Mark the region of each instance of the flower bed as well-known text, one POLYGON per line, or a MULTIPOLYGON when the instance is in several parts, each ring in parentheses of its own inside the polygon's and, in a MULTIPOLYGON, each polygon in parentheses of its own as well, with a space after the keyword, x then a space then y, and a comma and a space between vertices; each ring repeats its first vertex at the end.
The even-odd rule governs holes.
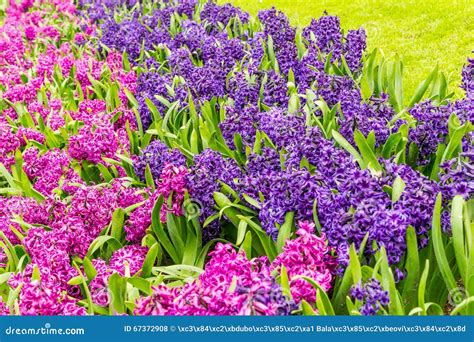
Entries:
POLYGON ((465 97, 453 100, 444 75, 435 68, 414 94, 403 94, 401 61, 386 60, 380 51, 366 52, 364 28, 343 33, 337 17, 325 15, 301 29, 292 27, 285 15, 274 9, 261 11, 256 19, 230 5, 185 0, 161 2, 111 1, 80 1, 76 8, 72 2, 59 0, 10 2, 0 30, 0 90, 0 313, 15 315, 177 315, 474 314, 472 217, 473 175, 474 62, 469 58, 462 72, 465 97))

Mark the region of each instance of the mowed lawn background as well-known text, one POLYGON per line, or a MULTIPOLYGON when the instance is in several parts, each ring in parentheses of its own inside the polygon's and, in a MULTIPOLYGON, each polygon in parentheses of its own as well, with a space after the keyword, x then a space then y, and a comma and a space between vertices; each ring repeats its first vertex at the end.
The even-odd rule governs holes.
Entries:
POLYGON ((314 18, 319 18, 325 10, 330 14, 339 16, 343 30, 356 29, 361 26, 366 29, 368 37, 368 52, 377 47, 382 49, 387 57, 393 57, 396 53, 402 58, 404 65, 404 88, 406 95, 411 95, 418 85, 437 64, 449 79, 450 90, 460 94, 461 69, 467 58, 474 49, 474 0, 429 0, 413 1, 401 0, 397 1, 389 0, 321 0, 310 1, 298 0, 241 0, 225 1, 219 0, 220 3, 230 2, 255 15, 262 9, 267 9, 273 6, 286 14, 294 25, 305 26, 314 18))

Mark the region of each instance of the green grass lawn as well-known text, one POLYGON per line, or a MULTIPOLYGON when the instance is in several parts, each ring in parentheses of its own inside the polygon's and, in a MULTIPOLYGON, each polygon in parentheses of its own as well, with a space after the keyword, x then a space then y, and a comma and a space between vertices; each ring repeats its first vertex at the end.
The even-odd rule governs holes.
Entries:
MULTIPOLYGON (((235 0, 230 2, 248 11, 253 15, 257 14, 260 9, 267 9, 273 6, 286 13, 294 25, 307 25, 311 19, 320 17, 325 10, 330 14, 339 16, 344 30, 353 29, 363 26, 368 34, 368 52, 376 47, 381 48, 387 56, 399 55, 403 60, 405 69, 404 78, 405 93, 411 94, 417 86, 437 64, 449 79, 451 91, 461 94, 458 89, 461 78, 460 74, 463 65, 474 48, 474 0, 427 0, 417 1, 401 0, 397 1, 389 0, 281 0, 235 0)), ((221 3, 229 2, 220 0, 221 3)))

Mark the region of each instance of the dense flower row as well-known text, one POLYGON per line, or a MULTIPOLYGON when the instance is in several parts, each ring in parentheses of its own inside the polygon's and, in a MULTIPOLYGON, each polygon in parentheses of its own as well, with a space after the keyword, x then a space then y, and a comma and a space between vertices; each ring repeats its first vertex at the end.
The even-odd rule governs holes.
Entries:
MULTIPOLYGON (((398 281, 405 277, 406 233, 413 226, 420 250, 428 244, 437 193, 443 193, 442 227, 449 233, 450 200, 458 194, 468 201, 474 195, 473 136, 469 123, 474 121, 473 59, 462 70, 465 98, 420 101, 400 114, 389 95, 382 92, 365 97, 360 83, 363 76, 366 33, 362 28, 343 33, 338 18, 326 14, 300 31, 291 26, 287 17, 275 9, 263 11, 255 19, 234 6, 188 0, 155 2, 82 0, 78 9, 69 0, 11 1, 0 29, 0 164, 0 273, 11 272, 5 290, 0 290, 0 314, 67 315, 130 313, 141 315, 285 315, 301 313, 305 304, 315 308, 318 291, 332 292, 350 261, 351 244, 368 265, 383 246, 398 281), (354 146, 360 131, 377 157, 366 167, 335 139, 333 129, 354 146), (134 289, 126 294, 129 308, 116 308, 111 304, 111 282, 126 281, 134 289), (457 126, 467 127, 455 155, 434 166, 457 126), (381 157, 389 140, 406 130, 405 147, 399 154, 381 157), (221 205, 215 195, 222 192, 230 204, 221 205), (393 196, 401 182, 403 187, 398 199, 393 196), (308 279, 320 285, 317 290, 308 279)), ((370 315, 382 312, 390 300, 387 291, 375 277, 356 281, 348 294, 362 314, 370 315)))

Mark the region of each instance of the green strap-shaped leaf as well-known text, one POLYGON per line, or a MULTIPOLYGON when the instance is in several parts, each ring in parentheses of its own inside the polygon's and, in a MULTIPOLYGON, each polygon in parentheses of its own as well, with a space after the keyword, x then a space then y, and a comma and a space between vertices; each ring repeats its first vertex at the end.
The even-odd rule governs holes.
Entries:
POLYGON ((434 69, 426 79, 420 83, 408 104, 408 108, 414 107, 413 106, 413 105, 419 102, 422 98, 431 84, 436 79, 438 72, 438 67, 437 65, 434 69))
POLYGON ((364 170, 367 166, 361 155, 359 153, 340 133, 335 130, 332 130, 332 135, 335 141, 343 148, 352 155, 354 159, 359 165, 364 170))
POLYGON ((126 298, 126 279, 122 278, 118 273, 113 273, 109 278, 109 287, 111 299, 110 309, 114 312, 121 314, 126 312, 125 302, 126 298))
POLYGON ((402 296, 408 308, 413 308, 416 304, 416 295, 419 278, 420 269, 418 247, 417 238, 415 230, 412 226, 408 226, 406 235, 407 249, 405 268, 407 272, 407 275, 404 281, 404 284, 402 296))
POLYGON ((308 282, 317 290, 316 303, 319 313, 319 314, 324 315, 328 315, 333 316, 335 315, 333 307, 329 298, 323 288, 313 279, 309 277, 305 276, 300 277, 308 282))
POLYGON ((355 130, 354 135, 354 140, 358 147, 364 161, 367 166, 377 172, 381 172, 382 168, 377 158, 373 149, 369 145, 366 139, 363 134, 359 130, 355 130))
POLYGON ((463 212, 465 201, 461 196, 455 196, 452 202, 451 211, 451 227, 453 243, 454 251, 457 264, 461 275, 466 285, 467 281, 467 259, 465 242, 464 235, 464 227, 463 212))
POLYGON ((164 196, 160 195, 155 204, 153 208, 152 215, 152 229, 156 236, 157 236, 158 240, 173 261, 173 262, 177 264, 181 263, 181 259, 178 255, 174 247, 165 231, 160 219, 160 214, 163 203, 163 197, 164 196))
POLYGON ((448 290, 449 291, 456 288, 457 286, 456 282, 447 258, 445 249, 445 245, 443 241, 443 235, 441 225, 441 221, 442 199, 441 193, 439 193, 436 200, 433 216, 432 223, 432 235, 434 251, 438 266, 448 290))
POLYGON ((293 225, 294 217, 294 212, 287 212, 285 216, 285 220, 281 227, 280 227, 277 239, 277 248, 278 252, 282 252, 284 246, 287 239, 289 239, 291 233, 291 229, 293 225))

